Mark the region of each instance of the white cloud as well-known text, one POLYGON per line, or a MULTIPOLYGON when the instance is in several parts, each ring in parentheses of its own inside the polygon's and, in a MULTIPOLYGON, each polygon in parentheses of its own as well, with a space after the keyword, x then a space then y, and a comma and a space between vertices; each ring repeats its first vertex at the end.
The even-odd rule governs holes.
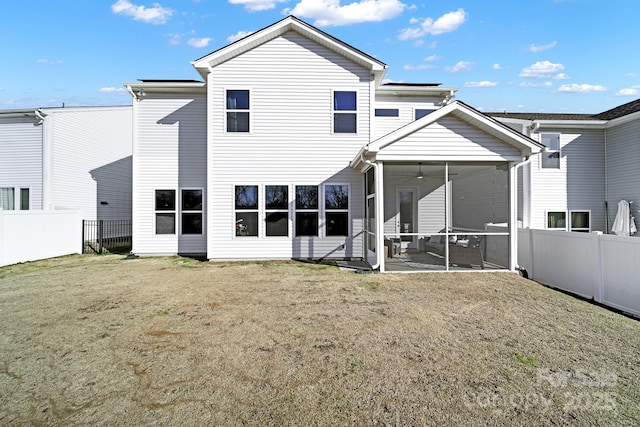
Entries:
POLYGON ((557 41, 554 41, 546 45, 538 45, 532 44, 528 46, 525 50, 529 51, 530 52, 536 53, 547 50, 553 48, 557 45, 557 41))
POLYGON ((558 92, 577 93, 602 92, 606 91, 608 89, 605 87, 600 85, 580 84, 566 84, 568 85, 563 85, 558 88, 558 92))
POLYGON ((452 73, 457 73, 463 71, 468 71, 470 70, 473 63, 471 62, 464 61, 460 61, 451 67, 445 67, 445 70, 452 73))
POLYGON ((172 46, 176 46, 180 44, 183 36, 183 34, 175 34, 171 33, 173 34, 168 34, 169 40, 169 44, 172 46))
POLYGON ((193 47, 198 48, 207 47, 211 40, 211 38, 206 37, 204 38, 192 38, 187 41, 187 44, 193 47))
POLYGON ((564 73, 559 73, 552 77, 557 80, 565 80, 570 79, 570 76, 568 74, 564 73))
POLYGON ((522 77, 544 79, 552 78, 554 75, 567 76, 561 73, 557 74, 565 68, 563 65, 558 63, 556 64, 549 61, 538 61, 530 66, 525 68, 520 72, 519 76, 522 77))
POLYGON ((119 0, 110 6, 114 13, 132 17, 134 20, 138 20, 155 25, 160 24, 165 24, 174 12, 172 9, 163 7, 158 3, 154 3, 152 7, 149 8, 133 4, 127 0, 119 0))
POLYGON ((413 20, 409 22, 412 24, 419 24, 419 27, 412 27, 401 30, 398 39, 403 40, 414 39, 422 37, 429 34, 432 35, 437 35, 457 30, 465 21, 466 15, 463 9, 459 9, 456 11, 447 13, 434 21, 433 18, 427 18, 420 21, 413 20))
POLYGON ((404 65, 403 69, 409 71, 423 70, 436 68, 434 67, 436 66, 429 64, 421 64, 417 65, 404 65))
POLYGON ((288 0, 229 0, 229 3, 234 4, 239 4, 244 5, 245 9, 252 12, 273 9, 276 5, 276 3, 282 2, 288 0))
POLYGON ((51 60, 42 58, 37 60, 38 63, 49 64, 61 64, 64 62, 61 60, 51 60))
POLYGON ((498 85, 498 83, 496 82, 488 81, 484 80, 486 81, 482 81, 476 82, 472 81, 464 83, 464 86, 467 87, 481 88, 490 87, 494 87, 498 85))
POLYGON ((637 74, 633 72, 632 72, 625 74, 625 77, 632 78, 638 77, 637 76, 637 74))
POLYGON ((633 86, 631 87, 622 89, 618 91, 615 95, 616 96, 635 96, 640 95, 640 86, 633 86))
POLYGON ((241 39, 253 33, 254 32, 248 31, 238 31, 237 33, 227 37, 227 41, 231 43, 241 39))
POLYGON ((440 59, 442 57, 435 55, 431 55, 426 58, 425 57, 425 61, 430 62, 432 62, 440 59))
POLYGON ((552 87, 553 85, 553 83, 549 81, 546 82, 538 83, 524 82, 520 83, 519 87, 552 87))
POLYGON ((122 88, 108 87, 102 87, 104 88, 100 88, 99 91, 100 93, 113 94, 111 93, 119 94, 123 94, 127 92, 126 89, 122 88))
POLYGON ((302 17, 314 19, 314 25, 321 26, 335 26, 346 25, 364 22, 379 22, 393 18, 402 13, 407 6, 398 0, 359 0, 346 5, 340 5, 340 0, 301 0, 292 9, 288 8, 283 11, 283 13, 302 17))
POLYGON ((497 63, 493 64, 492 68, 495 70, 501 70, 503 68, 501 64, 497 63))

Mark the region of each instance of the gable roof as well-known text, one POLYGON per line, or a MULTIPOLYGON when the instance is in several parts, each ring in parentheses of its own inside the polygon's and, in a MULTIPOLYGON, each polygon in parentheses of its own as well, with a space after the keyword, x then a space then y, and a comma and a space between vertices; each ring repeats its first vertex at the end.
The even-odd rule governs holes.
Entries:
POLYGON ((540 151, 542 147, 539 143, 490 117, 483 114, 477 110, 460 101, 455 101, 376 140, 368 144, 363 148, 362 152, 371 153, 377 153, 385 147, 433 123, 446 116, 453 116, 495 137, 504 142, 517 148, 522 152, 523 156, 529 155, 540 151))
POLYGON ((294 31, 311 40, 337 53, 370 70, 379 84, 387 68, 386 64, 303 21, 292 15, 219 49, 192 62, 192 64, 205 80, 211 68, 280 36, 290 31, 294 31))

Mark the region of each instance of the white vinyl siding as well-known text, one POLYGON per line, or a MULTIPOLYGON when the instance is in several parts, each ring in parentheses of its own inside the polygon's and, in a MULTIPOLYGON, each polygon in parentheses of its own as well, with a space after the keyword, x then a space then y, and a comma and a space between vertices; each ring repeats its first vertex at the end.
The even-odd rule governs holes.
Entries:
POLYGON ((156 235, 154 222, 155 214, 154 197, 156 189, 170 189, 176 191, 176 209, 180 203, 179 192, 183 189, 203 188, 203 203, 205 207, 208 196, 206 185, 206 103, 204 94, 175 95, 163 94, 161 98, 148 92, 140 102, 134 101, 134 114, 136 118, 137 141, 135 146, 133 206, 133 252, 140 255, 163 254, 204 254, 206 250, 206 210, 203 216, 203 234, 180 234, 180 219, 176 216, 176 233, 167 235, 156 235))
POLYGON ((401 160, 410 156, 428 158, 435 161, 442 160, 465 160, 484 161, 503 160, 520 157, 520 152, 515 148, 511 147, 494 137, 455 118, 445 117, 429 125, 402 139, 383 148, 378 156, 379 159, 390 160, 401 160))
POLYGON ((436 109, 440 108, 442 98, 420 97, 413 96, 409 97, 382 95, 377 95, 375 103, 375 108, 382 109, 398 109, 398 117, 375 117, 373 131, 373 140, 381 137, 415 120, 415 109, 436 109))
MULTIPOLYGON (((18 194, 21 188, 30 188, 30 209, 42 209, 43 157, 43 128, 35 118, 4 118, 0 117, 0 188, 14 188, 18 194)), ((16 210, 21 206, 17 205, 16 210)))
MULTIPOLYGON (((364 212, 363 177, 347 166, 361 147, 369 142, 370 90, 372 77, 366 69, 294 32, 289 32, 213 68, 208 80, 209 108, 209 193, 213 195, 208 206, 208 258, 213 259, 251 259, 331 256, 340 257, 362 257, 362 240, 342 237, 294 237, 294 231, 287 237, 234 238, 234 185, 251 184, 262 188, 266 185, 320 185, 337 182, 349 184, 351 192, 350 229, 353 237, 362 231, 364 212), (227 87, 251 89, 251 134, 228 134, 224 132, 224 111, 216 107, 224 104, 224 92, 227 87), (332 124, 332 91, 352 91, 357 93, 357 134, 334 134, 332 124)), ((322 228, 325 219, 320 214, 319 221, 322 228)))
POLYGON ((50 174, 50 207, 57 209, 66 208, 81 209, 83 219, 131 219, 132 151, 132 107, 76 108, 47 110, 45 143, 49 148, 51 155, 49 162, 50 174))
MULTIPOLYGON (((534 158, 531 163, 532 219, 531 228, 545 229, 547 218, 546 212, 567 212, 572 210, 581 211, 587 210, 591 211, 591 230, 604 231, 605 227, 605 175, 604 130, 581 130, 583 131, 545 129, 544 133, 560 133, 561 156, 559 169, 542 168, 538 158, 534 158)), ((537 134, 532 137, 537 140, 537 134)))

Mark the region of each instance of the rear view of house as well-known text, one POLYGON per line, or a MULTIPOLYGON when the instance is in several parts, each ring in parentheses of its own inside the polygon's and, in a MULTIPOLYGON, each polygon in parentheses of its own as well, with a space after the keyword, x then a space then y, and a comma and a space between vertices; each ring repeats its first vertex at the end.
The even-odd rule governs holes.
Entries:
POLYGON ((383 271, 410 269, 515 269, 516 183, 517 165, 540 149, 539 143, 460 102, 451 101, 456 90, 436 84, 383 84, 386 64, 296 18, 291 16, 192 62, 204 81, 144 80, 125 84, 134 98, 133 218, 134 224, 133 252, 140 255, 199 254, 217 260, 311 258, 364 259, 383 271), (480 184, 478 188, 468 192, 464 182, 480 184))

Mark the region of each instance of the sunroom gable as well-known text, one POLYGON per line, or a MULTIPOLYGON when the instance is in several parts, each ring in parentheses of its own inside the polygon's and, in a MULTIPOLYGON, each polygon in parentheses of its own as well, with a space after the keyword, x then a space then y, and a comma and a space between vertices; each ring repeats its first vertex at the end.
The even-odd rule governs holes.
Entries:
POLYGON ((429 114, 365 146, 359 155, 366 154, 379 160, 399 159, 406 158, 476 160, 505 160, 516 161, 540 151, 541 147, 537 142, 515 131, 459 101, 456 101, 429 114))

